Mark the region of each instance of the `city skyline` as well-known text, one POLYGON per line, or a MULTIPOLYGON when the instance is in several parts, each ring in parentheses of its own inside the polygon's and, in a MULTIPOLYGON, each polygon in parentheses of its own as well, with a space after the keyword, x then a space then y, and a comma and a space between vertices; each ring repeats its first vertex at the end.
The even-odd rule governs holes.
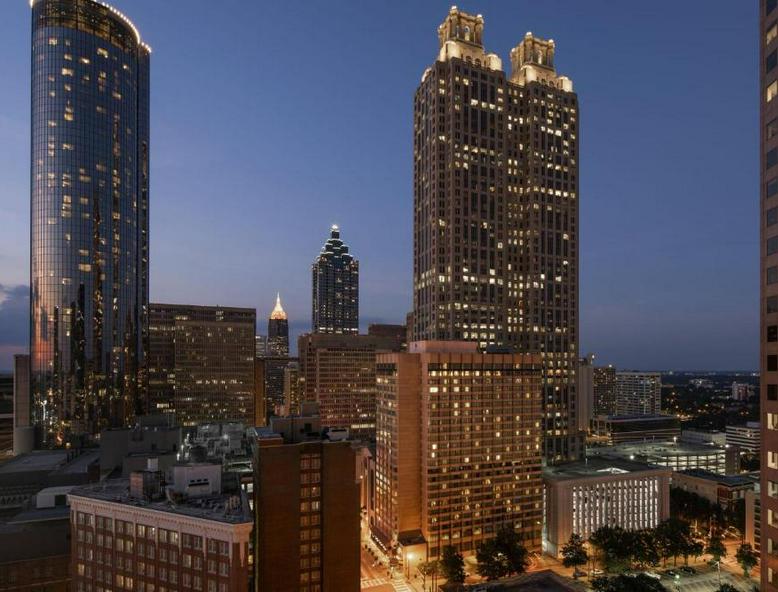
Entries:
MULTIPOLYGON (((401 322, 410 308, 411 97, 436 42, 429 28, 449 6, 445 2, 413 11, 403 40, 410 50, 377 86, 359 67, 384 63, 375 34, 392 38, 392 28, 369 25, 384 8, 374 7, 338 33, 338 50, 360 43, 357 67, 332 63, 332 69, 351 68, 355 87, 377 102, 366 109, 349 97, 345 105, 311 109, 307 101, 338 90, 331 104, 343 99, 336 75, 324 75, 311 65, 306 82, 278 72, 279 47, 294 47, 290 60, 300 60, 326 34, 304 10, 269 15, 276 26, 245 47, 259 73, 284 85, 283 92, 256 94, 268 112, 256 115, 235 140, 237 148, 261 149, 259 155, 231 157, 231 137, 241 123, 235 115, 196 119, 212 110, 176 100, 211 74, 226 83, 207 55, 195 68, 184 56, 204 50, 202 43, 170 29, 166 6, 123 2, 115 5, 130 14, 154 49, 152 73, 152 122, 151 295, 153 301, 195 300, 199 303, 256 307, 262 317, 267 302, 281 289, 290 318, 291 340, 308 325, 310 254, 319 248, 321 235, 331 223, 339 223, 362 262, 362 322, 401 322), (297 134, 300 158, 293 158, 277 124, 248 141, 247 135, 275 119, 274 110, 299 109, 300 121, 286 120, 297 134), (195 121, 202 125, 186 128, 196 147, 219 125, 225 126, 205 161, 174 136, 175 128, 195 121), (245 267, 223 264, 230 249, 249 237, 244 256, 262 261, 245 275, 245 267), (196 169, 212 161, 235 175, 219 185, 196 169), (332 124, 342 108, 354 114, 340 139, 332 124), (303 89, 312 94, 304 104, 282 105, 287 93, 303 89), (272 226, 259 216, 234 215, 237 208, 252 207, 274 215, 272 226), (289 19, 301 21, 293 39, 281 44, 274 36, 293 30, 289 19), (360 133, 366 127, 381 139, 379 148, 364 142, 360 133), (191 194, 194 206, 181 213, 174 207, 191 194), (315 148, 301 145, 311 123, 315 148), (320 149, 327 138, 338 139, 339 150, 320 149), (263 178, 282 156, 288 166, 263 178), (295 178, 301 161, 312 164, 301 178, 295 178), (254 174, 240 177, 238 167, 256 166, 254 174), (272 155, 273 142, 281 142, 281 156, 272 155), (255 201, 251 183, 264 187, 255 201), (309 215, 294 219, 302 207, 309 215)), ((723 49, 723 39, 741 42, 738 32, 757 17, 755 7, 734 7, 707 3, 705 16, 685 6, 672 24, 660 18, 663 6, 645 10, 646 31, 638 43, 613 25, 629 23, 626 13, 605 14, 604 3, 594 4, 584 16, 578 7, 493 6, 486 42, 506 61, 509 49, 529 30, 569 47, 563 68, 582 92, 581 269, 581 353, 596 352, 599 362, 644 369, 671 368, 749 369, 756 366, 756 316, 748 299, 756 301, 756 267, 735 265, 755 245, 752 204, 736 212, 723 209, 725 192, 751 193, 749 139, 739 126, 755 137, 757 125, 745 125, 742 112, 715 121, 729 141, 728 150, 712 150, 704 134, 695 145, 700 161, 729 165, 732 175, 702 177, 709 170, 679 165, 678 137, 663 136, 679 126, 660 121, 669 105, 645 81, 655 75, 699 89, 673 104, 694 138, 725 103, 739 100, 737 92, 725 87, 716 97, 703 94, 715 68, 733 72, 727 60, 742 52, 723 49), (696 53, 658 53, 669 61, 641 63, 694 16, 696 53), (640 104, 647 121, 633 121, 637 133, 626 138, 620 130, 629 103, 640 104), (630 63, 633 71, 606 81, 594 58, 599 50, 604 70, 630 63), (657 169, 668 177, 659 196, 639 185, 657 177, 657 169), (711 260, 701 262, 689 244, 702 240, 711 260), (600 29, 611 38, 607 44, 589 37, 600 29), (650 93, 642 98, 627 93, 623 86, 650 93), (628 188, 634 209, 620 204, 628 188), (621 157, 625 140, 634 153, 621 157), (695 212, 713 196, 713 207, 695 212), (704 96, 709 101, 703 110, 696 101, 704 96), (729 260, 730 274, 718 272, 729 260), (652 153, 665 150, 667 161, 652 153)), ((9 181, 2 207, 14 223, 0 243, 0 283, 5 300, 0 310, 0 368, 10 367, 10 353, 24 351, 25 338, 3 322, 11 310, 24 310, 23 278, 27 269, 27 189, 14 164, 30 153, 17 145, 1 170, 9 181)), ((12 132, 14 118, 23 123, 17 137, 24 143, 27 116, 21 110, 28 91, 23 83, 10 99, 0 100, 0 123, 12 132)), ((29 8, 24 2, 4 7, 21 31, 7 31, 8 56, 27 44, 29 8)), ((756 65, 738 63, 734 84, 748 100, 756 83, 756 65)), ((244 100, 240 85, 220 84, 218 97, 204 92, 202 102, 244 100)), ((181 28, 224 17, 204 2, 181 28)), ((27 58, 12 58, 2 65, 10 79, 26 80, 27 58)), ((238 24, 216 26, 219 35, 236 36, 238 24)), ((462 8, 476 13, 481 7, 474 2, 462 8)), ((249 85, 251 97, 263 89, 249 85)), ((237 75, 237 64, 226 73, 237 75)))

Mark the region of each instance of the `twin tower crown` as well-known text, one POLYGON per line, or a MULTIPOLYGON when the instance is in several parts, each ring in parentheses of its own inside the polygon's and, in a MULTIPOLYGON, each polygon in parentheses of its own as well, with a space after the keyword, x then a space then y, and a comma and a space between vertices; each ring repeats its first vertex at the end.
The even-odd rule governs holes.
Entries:
MULTIPOLYGON (((502 70, 502 60, 494 53, 488 53, 484 50, 483 41, 484 20, 481 14, 473 15, 452 6, 443 23, 439 26, 438 31, 440 53, 438 60, 443 61, 453 58, 459 58, 493 70, 502 70)), ((522 41, 511 50, 510 56, 512 69, 510 79, 514 82, 522 84, 538 80, 572 93, 572 81, 566 77, 557 75, 554 66, 555 43, 552 39, 546 40, 534 36, 531 32, 527 32, 522 41)))

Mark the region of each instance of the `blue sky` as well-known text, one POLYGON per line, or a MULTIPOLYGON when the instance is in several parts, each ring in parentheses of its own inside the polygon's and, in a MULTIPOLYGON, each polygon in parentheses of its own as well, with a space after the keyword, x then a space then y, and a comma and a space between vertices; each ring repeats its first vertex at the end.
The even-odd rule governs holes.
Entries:
MULTIPOLYGON (((450 4, 434 1, 249 2, 234 0, 115 0, 114 5, 131 17, 152 49, 151 300, 256 307, 260 318, 267 318, 279 290, 295 334, 310 324, 310 265, 334 222, 361 262, 361 315, 363 322, 402 322, 411 305, 412 97, 424 69, 437 55, 437 29, 450 4)), ((573 79, 581 103, 581 353, 596 352, 600 361, 633 368, 751 369, 758 362, 758 57, 756 0, 617 2, 606 0, 496 0, 458 5, 485 18, 485 45, 509 63, 508 52, 528 31, 557 41, 557 70, 573 79)), ((3 0, 0 11, 0 133, 0 333, 0 369, 10 367, 10 355, 27 348, 26 287, 29 281, 29 71, 30 13, 27 0, 3 0)))

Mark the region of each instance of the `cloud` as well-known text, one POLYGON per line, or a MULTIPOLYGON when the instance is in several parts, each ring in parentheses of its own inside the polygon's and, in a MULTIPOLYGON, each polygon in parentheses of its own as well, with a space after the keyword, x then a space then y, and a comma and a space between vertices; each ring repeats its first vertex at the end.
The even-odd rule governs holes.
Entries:
POLYGON ((12 368, 13 354, 27 352, 29 340, 29 287, 24 285, 17 285, 13 286, 0 284, 0 370, 8 370, 12 368))

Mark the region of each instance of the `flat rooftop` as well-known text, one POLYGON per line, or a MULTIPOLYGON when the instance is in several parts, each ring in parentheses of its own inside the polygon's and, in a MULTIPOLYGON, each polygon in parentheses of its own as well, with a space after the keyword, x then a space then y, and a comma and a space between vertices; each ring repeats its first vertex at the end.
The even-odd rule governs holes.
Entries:
POLYGON ((677 472, 678 473, 722 484, 728 486, 733 487, 745 485, 752 485, 759 482, 759 478, 752 475, 745 474, 741 475, 722 475, 702 469, 688 469, 677 472))
POLYGON ((606 455, 611 456, 677 456, 698 454, 699 455, 708 455, 724 453, 726 448, 707 443, 695 443, 683 442, 679 440, 678 442, 664 441, 631 442, 599 447, 594 446, 587 449, 587 455, 592 456, 606 455))
POLYGON ((208 520, 232 524, 248 523, 254 522, 245 499, 241 495, 241 503, 237 508, 231 509, 227 506, 233 495, 225 494, 177 499, 175 503, 164 498, 157 500, 144 500, 131 497, 129 493, 129 479, 115 479, 100 483, 77 488, 70 492, 69 497, 80 497, 151 510, 171 513, 208 520))
POLYGON ((48 450, 46 451, 35 451, 25 454, 17 456, 7 462, 0 465, 0 474, 5 474, 21 472, 46 471, 53 471, 61 466, 67 460, 68 451, 64 450, 48 450))
POLYGON ((577 461, 544 467, 542 473, 543 479, 557 481, 601 477, 645 471, 653 471, 664 468, 646 463, 629 460, 619 457, 596 456, 582 461, 577 461))

